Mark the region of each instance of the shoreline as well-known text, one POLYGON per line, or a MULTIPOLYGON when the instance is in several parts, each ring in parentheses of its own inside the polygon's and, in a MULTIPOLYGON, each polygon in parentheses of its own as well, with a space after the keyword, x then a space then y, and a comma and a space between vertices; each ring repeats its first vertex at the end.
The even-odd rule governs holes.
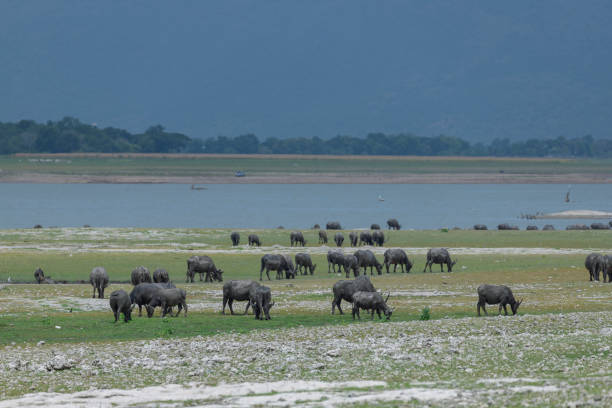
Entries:
POLYGON ((276 174, 248 175, 244 177, 236 177, 232 175, 222 176, 167 176, 125 175, 73 175, 36 173, 4 174, 0 173, 0 183, 49 184, 200 184, 612 184, 612 174, 494 174, 461 173, 449 174, 444 173, 422 174, 352 174, 348 175, 333 173, 280 175, 276 174))

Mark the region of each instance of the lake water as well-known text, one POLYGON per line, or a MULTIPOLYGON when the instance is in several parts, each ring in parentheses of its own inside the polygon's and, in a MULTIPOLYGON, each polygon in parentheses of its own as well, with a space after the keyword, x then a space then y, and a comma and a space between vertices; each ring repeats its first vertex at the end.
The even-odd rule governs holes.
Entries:
POLYGON ((525 220, 520 218, 521 214, 579 209, 612 211, 612 186, 604 184, 571 186, 571 203, 563 202, 568 185, 516 184, 497 185, 477 184, 377 184, 373 185, 351 184, 302 184, 298 185, 268 184, 257 185, 231 184, 208 185, 206 191, 191 190, 188 184, 0 184, 0 228, 22 228, 40 224, 44 226, 75 227, 87 224, 97 227, 121 227, 272 228, 281 225, 289 229, 306 229, 317 223, 322 225, 331 220, 339 220, 345 229, 369 227, 372 222, 385 227, 387 219, 396 217, 404 228, 423 229, 434 229, 442 227, 471 227, 476 223, 484 223, 491 229, 504 222, 519 225, 522 229, 529 224, 543 225, 550 223, 561 229, 568 224, 579 222, 590 224, 593 220, 525 220), (380 194, 385 201, 377 200, 380 194))

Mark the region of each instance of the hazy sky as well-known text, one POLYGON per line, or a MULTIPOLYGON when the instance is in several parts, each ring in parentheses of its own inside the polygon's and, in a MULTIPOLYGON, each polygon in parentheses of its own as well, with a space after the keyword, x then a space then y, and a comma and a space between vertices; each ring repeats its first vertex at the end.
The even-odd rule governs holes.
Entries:
POLYGON ((157 123, 194 137, 231 136, 251 132, 263 137, 364 135, 370 132, 412 132, 425 137, 442 133, 485 142, 498 137, 523 138, 592 135, 598 138, 612 137, 612 2, 608 1, 344 1, 73 1, 55 0, 34 1, 0 0, 0 121, 15 121, 26 118, 44 121, 72 115, 86 122, 138 131, 157 123))

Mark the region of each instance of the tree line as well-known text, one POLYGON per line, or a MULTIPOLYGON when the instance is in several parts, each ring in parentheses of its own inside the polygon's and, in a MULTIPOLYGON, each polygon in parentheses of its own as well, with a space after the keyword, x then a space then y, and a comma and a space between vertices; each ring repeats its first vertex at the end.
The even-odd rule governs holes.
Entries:
POLYGON ((209 153, 242 154, 315 154, 342 155, 404 155, 427 156, 484 156, 507 157, 563 157, 612 158, 612 139, 596 139, 589 135, 573 138, 558 137, 553 139, 531 139, 523 141, 511 141, 507 139, 497 139, 487 145, 480 143, 471 143, 460 138, 449 136, 422 137, 407 133, 396 134, 372 133, 363 138, 339 135, 326 140, 318 137, 306 138, 268 138, 262 141, 252 133, 233 137, 221 136, 205 139, 191 138, 181 133, 167 132, 162 125, 151 126, 144 133, 131 133, 125 130, 111 127, 102 128, 82 123, 77 118, 66 117, 58 121, 40 123, 30 120, 24 120, 14 123, 0 123, 0 154, 27 153, 60 153, 83 152, 118 153, 128 152, 139 153, 209 153))

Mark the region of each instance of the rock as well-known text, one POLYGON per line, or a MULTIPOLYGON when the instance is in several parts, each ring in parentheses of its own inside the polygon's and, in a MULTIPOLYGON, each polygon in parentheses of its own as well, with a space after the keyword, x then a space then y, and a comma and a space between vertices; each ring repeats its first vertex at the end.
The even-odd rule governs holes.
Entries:
POLYGON ((330 357, 338 357, 340 356, 340 352, 337 350, 330 350, 326 352, 326 355, 330 357))
POLYGON ((72 368, 75 366, 75 362, 71 360, 66 359, 66 357, 61 355, 57 355, 50 360, 46 363, 45 367, 47 371, 59 371, 72 368))
POLYGON ((42 340, 38 342, 37 345, 37 346, 41 346, 45 344, 45 341, 42 340))

